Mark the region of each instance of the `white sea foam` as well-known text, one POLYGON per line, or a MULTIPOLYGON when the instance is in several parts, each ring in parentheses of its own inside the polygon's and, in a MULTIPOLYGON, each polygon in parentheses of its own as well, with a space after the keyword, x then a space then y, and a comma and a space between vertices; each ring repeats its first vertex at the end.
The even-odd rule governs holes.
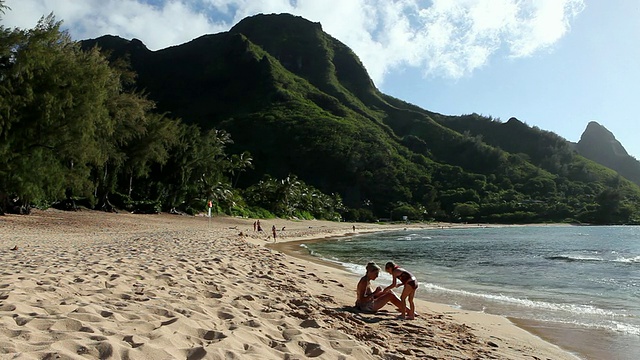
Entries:
POLYGON ((587 305, 563 303, 555 303, 518 298, 501 294, 497 295, 493 294, 480 293, 476 293, 463 290, 450 289, 434 284, 425 284, 425 287, 438 291, 460 295, 470 297, 486 299, 502 303, 510 304, 535 309, 541 309, 551 311, 560 311, 575 314, 595 315, 613 317, 623 317, 627 315, 614 312, 613 311, 601 309, 591 305, 587 305))
POLYGON ((605 330, 617 332, 627 335, 640 336, 640 326, 624 323, 616 321, 606 321, 590 323, 584 321, 578 320, 573 320, 553 319, 549 321, 564 324, 568 324, 573 325, 579 327, 605 330))
POLYGON ((617 331, 632 335, 640 336, 640 326, 635 326, 630 324, 617 322, 614 322, 614 326, 613 329, 617 331))
POLYGON ((640 263, 640 256, 637 256, 633 257, 620 257, 612 261, 618 262, 625 263, 640 263))
POLYGON ((563 255, 550 256, 546 259, 553 260, 571 261, 594 262, 607 262, 630 263, 628 264, 636 263, 640 263, 640 256, 630 257, 626 257, 622 256, 615 259, 609 259, 602 257, 597 256, 577 255, 567 255, 563 254, 563 255))
POLYGON ((590 256, 580 255, 566 255, 562 254, 564 255, 551 256, 547 258, 550 260, 555 260, 574 261, 607 261, 607 260, 601 257, 590 256))

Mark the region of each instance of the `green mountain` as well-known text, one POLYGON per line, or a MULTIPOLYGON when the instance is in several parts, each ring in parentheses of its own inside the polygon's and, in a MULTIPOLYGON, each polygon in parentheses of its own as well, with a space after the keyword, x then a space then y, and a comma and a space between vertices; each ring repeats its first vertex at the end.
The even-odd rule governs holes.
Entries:
POLYGON ((636 184, 640 185, 640 162, 633 157, 629 155, 625 149, 612 133, 603 126, 594 121, 590 121, 576 146, 578 153, 585 157, 605 166, 617 171, 622 176, 632 181, 636 184))
POLYGON ((514 118, 505 123, 476 115, 443 116, 381 93, 374 85, 357 56, 346 46, 323 31, 321 25, 290 14, 252 16, 241 21, 228 32, 203 36, 185 44, 151 52, 138 40, 127 40, 111 36, 83 41, 83 48, 98 46, 109 53, 112 58, 127 57, 137 75, 136 88, 144 89, 160 110, 206 129, 216 128, 228 131, 234 141, 231 150, 237 153, 247 150, 253 154, 255 169, 241 179, 240 186, 248 186, 268 174, 280 179, 292 174, 326 193, 339 193, 351 211, 344 215, 349 219, 384 217, 434 218, 461 221, 521 222, 548 221, 581 221, 605 223, 633 222, 640 218, 637 207, 640 189, 614 172, 575 153, 567 141, 554 134, 530 127, 514 118))

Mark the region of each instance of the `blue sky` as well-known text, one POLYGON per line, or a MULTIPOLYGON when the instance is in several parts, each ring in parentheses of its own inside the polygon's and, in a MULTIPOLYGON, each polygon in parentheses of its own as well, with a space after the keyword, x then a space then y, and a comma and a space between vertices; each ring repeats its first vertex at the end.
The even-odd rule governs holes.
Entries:
POLYGON ((360 58, 378 87, 384 92, 432 111, 453 115, 478 113, 506 121, 513 116, 530 125, 554 132, 571 141, 578 141, 588 122, 597 121, 611 131, 632 156, 640 159, 640 143, 635 139, 640 132, 640 122, 635 119, 635 105, 640 92, 640 2, 634 0, 272 0, 5 0, 10 9, 3 17, 2 26, 32 28, 41 16, 53 12, 77 41, 112 33, 128 39, 138 38, 153 50, 183 43, 201 35, 226 31, 244 17, 259 13, 292 13, 322 24, 324 30, 353 49, 360 58))

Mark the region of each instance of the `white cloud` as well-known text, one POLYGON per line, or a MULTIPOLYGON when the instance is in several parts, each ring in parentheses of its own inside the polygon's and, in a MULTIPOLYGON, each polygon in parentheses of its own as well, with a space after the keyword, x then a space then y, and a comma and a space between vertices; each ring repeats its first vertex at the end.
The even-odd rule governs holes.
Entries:
POLYGON ((352 48, 358 55, 377 84, 381 84, 389 71, 407 66, 420 67, 426 75, 456 78, 467 76, 475 70, 488 64, 491 57, 504 53, 515 58, 530 56, 553 46, 568 32, 571 20, 584 9, 584 0, 432 0, 428 5, 426 0, 202 0, 195 1, 178 0, 7 0, 6 4, 13 8, 4 15, 4 26, 33 27, 40 16, 54 12, 58 19, 62 19, 74 38, 81 39, 110 34, 140 39, 152 50, 186 42, 203 34, 225 31, 242 18, 259 13, 292 13, 323 24, 323 29, 352 48))

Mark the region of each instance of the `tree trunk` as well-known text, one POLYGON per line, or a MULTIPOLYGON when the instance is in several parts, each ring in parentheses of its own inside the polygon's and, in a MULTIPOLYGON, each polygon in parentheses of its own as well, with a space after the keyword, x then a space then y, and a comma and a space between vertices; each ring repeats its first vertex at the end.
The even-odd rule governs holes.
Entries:
POLYGON ((102 202, 101 209, 106 212, 112 212, 117 213, 117 211, 113 205, 110 202, 108 198, 108 192, 105 192, 105 193, 102 198, 102 202))
POLYGON ((7 196, 4 192, 0 193, 0 215, 4 215, 8 205, 7 196))
POLYGON ((128 196, 131 197, 132 191, 133 175, 133 173, 131 172, 129 180, 129 185, 128 196))

